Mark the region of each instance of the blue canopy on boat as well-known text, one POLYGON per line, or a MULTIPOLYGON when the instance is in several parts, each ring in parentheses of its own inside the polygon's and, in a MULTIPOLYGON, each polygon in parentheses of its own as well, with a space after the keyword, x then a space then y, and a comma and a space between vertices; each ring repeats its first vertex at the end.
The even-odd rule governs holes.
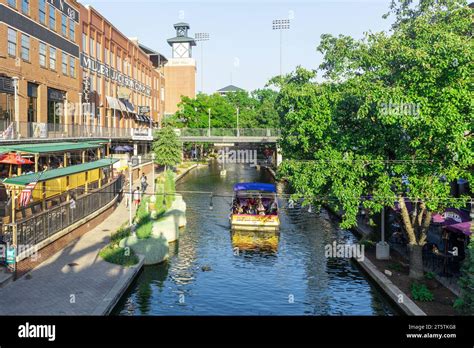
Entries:
POLYGON ((276 192, 276 187, 274 184, 262 183, 239 183, 234 185, 234 191, 257 191, 272 192, 276 192))

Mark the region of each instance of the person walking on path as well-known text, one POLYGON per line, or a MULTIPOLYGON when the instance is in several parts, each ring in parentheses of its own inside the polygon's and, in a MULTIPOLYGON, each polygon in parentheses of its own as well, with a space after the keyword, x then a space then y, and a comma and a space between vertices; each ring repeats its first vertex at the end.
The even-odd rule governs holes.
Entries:
POLYGON ((148 185, 147 180, 147 178, 143 172, 142 175, 141 180, 140 178, 142 192, 145 193, 148 185))
POLYGON ((133 193, 133 202, 136 208, 137 207, 138 207, 140 203, 141 199, 141 196, 140 187, 137 186, 135 191, 133 193))

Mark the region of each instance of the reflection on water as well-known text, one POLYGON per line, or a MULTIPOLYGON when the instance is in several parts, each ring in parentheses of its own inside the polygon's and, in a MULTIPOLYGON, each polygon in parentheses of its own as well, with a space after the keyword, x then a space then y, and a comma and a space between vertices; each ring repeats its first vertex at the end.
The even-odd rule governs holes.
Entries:
POLYGON ((234 249, 234 254, 237 255, 243 252, 252 252, 257 255, 260 253, 268 253, 276 255, 278 250, 279 238, 279 232, 265 232, 243 231, 235 230, 231 232, 232 245, 234 249))
MULTIPOLYGON (((126 315, 394 315, 393 309, 351 261, 343 259, 326 259, 323 248, 335 240, 339 243, 356 241, 350 232, 340 229, 325 211, 308 213, 306 208, 289 209, 287 202, 279 201, 281 225, 279 233, 230 231, 229 212, 232 199, 232 188, 235 183, 253 181, 272 182, 266 171, 238 164, 226 166, 228 176, 220 177, 218 165, 193 170, 177 187, 177 191, 211 191, 221 197, 213 197, 213 210, 209 209, 209 196, 189 193, 183 195, 187 205, 187 227, 181 231, 179 243, 174 243, 169 261, 161 265, 146 267, 115 309, 115 314, 126 315)), ((283 185, 277 184, 280 193, 286 189, 283 185)))

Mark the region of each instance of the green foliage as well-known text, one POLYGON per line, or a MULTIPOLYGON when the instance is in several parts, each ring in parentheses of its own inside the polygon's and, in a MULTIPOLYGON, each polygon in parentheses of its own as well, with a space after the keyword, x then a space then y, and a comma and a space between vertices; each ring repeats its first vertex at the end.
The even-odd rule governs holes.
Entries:
POLYGON ((155 163, 159 165, 170 167, 174 166, 181 162, 182 148, 182 144, 173 129, 173 128, 168 126, 157 130, 154 134, 154 140, 152 146, 153 150, 155 154, 155 163))
MULTIPOLYGON (((362 40, 358 41, 350 37, 323 35, 319 49, 324 58, 320 70, 328 80, 322 83, 315 82, 316 72, 299 68, 282 80, 276 78, 271 82, 281 89, 275 104, 279 113, 282 132, 281 144, 285 160, 280 169, 281 175, 288 179, 297 196, 311 200, 316 197, 314 204, 330 204, 337 210, 344 209, 342 227, 355 226, 361 198, 370 194, 372 199, 362 199, 363 206, 375 213, 381 211, 383 206, 393 206, 397 198, 408 194, 410 199, 418 200, 417 213, 429 222, 431 212, 443 211, 447 207, 461 207, 467 202, 450 196, 450 182, 462 177, 472 182, 473 177, 470 169, 474 159, 472 94, 469 80, 474 56, 473 43, 470 33, 472 23, 471 12, 462 1, 446 0, 449 6, 437 6, 438 1, 428 0, 420 2, 413 13, 406 11, 406 1, 394 1, 391 12, 398 18, 391 33, 370 33, 362 40), (408 112, 392 109, 390 103, 412 107, 408 112), (401 179, 408 176, 408 183, 401 179)), ((427 228, 421 224, 414 224, 411 243, 423 245, 427 228)))
POLYGON ((420 284, 415 282, 411 284, 411 293, 414 300, 425 302, 430 302, 434 300, 434 297, 430 290, 424 284, 420 284))
POLYGON ((278 128, 279 124, 278 114, 275 109, 274 104, 278 93, 270 89, 262 89, 254 91, 250 94, 244 91, 230 93, 225 96, 217 94, 207 95, 200 92, 194 99, 184 96, 182 98, 179 111, 167 122, 175 127, 202 128, 208 128, 209 124, 209 109, 211 109, 211 128, 237 128, 237 107, 239 110, 239 128, 278 128))
POLYGON ((468 315, 474 315, 474 238, 471 237, 470 243, 468 246, 465 259, 462 266, 461 272, 461 276, 459 280, 459 286, 461 290, 461 294, 459 299, 455 302, 454 306, 460 313, 468 315))
POLYGON ((129 236, 130 236, 131 232, 127 222, 126 224, 122 225, 116 232, 111 235, 111 244, 115 244, 120 242, 120 240, 129 236))
POLYGON ((119 247, 117 242, 116 244, 111 244, 102 249, 99 253, 99 256, 103 258, 107 262, 127 267, 135 265, 140 261, 132 249, 128 248, 127 249, 119 247))
POLYGON ((426 279, 431 280, 435 279, 435 274, 432 272, 426 272, 424 276, 426 279))
POLYGON ((156 192, 155 196, 156 198, 155 205, 155 209, 157 212, 157 216, 161 216, 166 210, 170 209, 175 197, 173 194, 176 192, 175 175, 172 171, 166 171, 160 181, 156 185, 156 192))
POLYGON ((368 239, 364 239, 360 241, 359 244, 364 246, 366 248, 372 248, 376 246, 376 242, 372 240, 368 239))
POLYGON ((388 268, 399 272, 403 271, 403 266, 401 264, 397 263, 392 263, 388 265, 388 268))

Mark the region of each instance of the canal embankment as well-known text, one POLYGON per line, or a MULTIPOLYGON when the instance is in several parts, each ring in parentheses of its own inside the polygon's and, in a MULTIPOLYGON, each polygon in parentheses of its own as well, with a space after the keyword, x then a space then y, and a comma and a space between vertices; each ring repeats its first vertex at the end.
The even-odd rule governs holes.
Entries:
MULTIPOLYGON (((99 256, 100 251, 110 243, 110 238, 124 223, 129 214, 125 199, 117 205, 115 210, 94 227, 90 226, 89 231, 70 243, 16 281, 4 285, 0 290, 0 315, 108 315, 143 268, 144 258, 138 254, 138 264, 131 266, 125 267, 107 262, 99 256)), ((176 180, 180 179, 200 164, 193 164, 177 176, 176 180)), ((148 166, 141 170, 146 173, 152 166, 148 166)), ((139 180, 135 180, 133 186, 139 186, 139 180)))

